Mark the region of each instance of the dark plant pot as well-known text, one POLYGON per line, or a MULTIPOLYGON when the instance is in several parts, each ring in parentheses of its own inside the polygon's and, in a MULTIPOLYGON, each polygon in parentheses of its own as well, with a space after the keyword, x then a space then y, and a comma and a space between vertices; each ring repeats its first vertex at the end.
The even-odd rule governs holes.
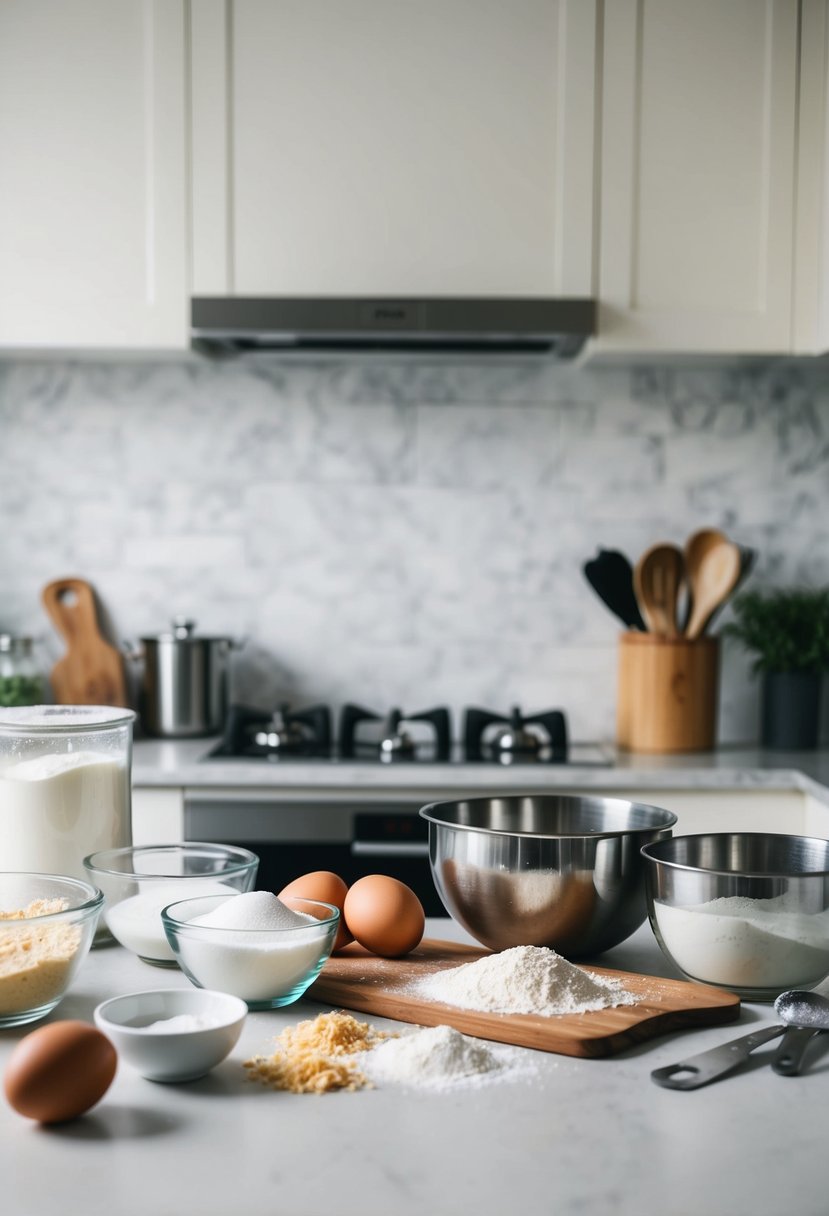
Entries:
POLYGON ((816 749, 818 740, 822 673, 813 671, 793 671, 789 672, 766 672, 763 676, 762 707, 762 746, 775 750, 797 750, 816 749))

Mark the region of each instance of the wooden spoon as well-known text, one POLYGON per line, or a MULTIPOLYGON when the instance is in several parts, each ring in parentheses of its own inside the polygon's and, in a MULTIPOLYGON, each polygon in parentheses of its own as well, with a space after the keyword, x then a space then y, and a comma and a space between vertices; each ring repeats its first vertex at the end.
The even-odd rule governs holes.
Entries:
POLYGON ((687 630, 693 609, 700 565, 704 556, 716 545, 728 541, 728 537, 716 528, 702 528, 694 532, 687 538, 684 548, 687 599, 684 616, 683 631, 687 630))
POLYGON ((677 611, 679 594, 684 578, 684 560, 682 552, 675 544, 660 543, 651 547, 642 554, 634 570, 634 586, 641 611, 650 631, 663 636, 674 637, 678 636, 677 611))
POLYGON ((714 614, 732 594, 739 580, 741 571, 741 554, 738 546, 730 541, 724 541, 713 546, 701 559, 697 575, 693 608, 685 632, 686 637, 693 639, 702 635, 714 614))

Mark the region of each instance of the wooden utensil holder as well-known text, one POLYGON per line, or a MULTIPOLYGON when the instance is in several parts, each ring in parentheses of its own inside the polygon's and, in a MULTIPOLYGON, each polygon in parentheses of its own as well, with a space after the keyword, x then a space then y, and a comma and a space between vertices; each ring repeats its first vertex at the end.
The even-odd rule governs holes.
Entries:
POLYGON ((617 743, 619 747, 640 752, 663 753, 712 750, 716 739, 719 663, 719 640, 710 636, 694 639, 670 638, 650 633, 631 631, 621 635, 619 646, 617 708, 617 743))

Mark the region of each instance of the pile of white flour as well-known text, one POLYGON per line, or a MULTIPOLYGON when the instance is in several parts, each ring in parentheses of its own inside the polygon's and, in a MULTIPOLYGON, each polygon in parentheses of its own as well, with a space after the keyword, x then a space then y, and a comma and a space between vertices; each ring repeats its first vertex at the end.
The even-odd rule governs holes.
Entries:
POLYGON ((466 1036, 445 1024, 436 1027, 420 1028, 400 1037, 386 1040, 366 1053, 360 1064, 361 1071, 376 1085, 399 1085, 437 1092, 460 1088, 478 1087, 496 1081, 526 1080, 536 1071, 532 1053, 514 1047, 492 1044, 466 1036))
MULTIPOLYGON (((407 986, 407 991, 435 1002, 484 1012, 530 1014, 546 1016, 584 1013, 616 1006, 636 1004, 636 997, 617 980, 600 977, 568 962, 551 949, 523 945, 487 956, 474 962, 439 971, 407 986)), ((360 1068, 371 1081, 380 1085, 395 1084, 438 1091, 501 1081, 528 1080, 539 1071, 536 1053, 510 1046, 486 1042, 466 1036, 447 1025, 421 1029, 385 1041, 366 1054, 360 1068)))
POLYGON ((637 999, 620 981, 601 977, 572 964, 551 949, 532 946, 519 946, 484 957, 474 962, 434 973, 411 986, 418 996, 457 1007, 487 1012, 529 1014, 548 1016, 585 1013, 611 1007, 635 1004, 637 999))

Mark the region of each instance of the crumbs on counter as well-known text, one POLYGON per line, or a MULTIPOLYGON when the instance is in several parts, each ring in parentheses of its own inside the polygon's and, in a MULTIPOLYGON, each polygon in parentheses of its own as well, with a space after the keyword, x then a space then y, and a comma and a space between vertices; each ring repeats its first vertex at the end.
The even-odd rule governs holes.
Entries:
POLYGON ((271 1056, 258 1055, 244 1062, 249 1079, 278 1090, 294 1093, 323 1093, 341 1089, 352 1091, 372 1085, 359 1068, 356 1056, 391 1036, 342 1012, 330 1012, 285 1028, 275 1040, 275 1050, 271 1056))

